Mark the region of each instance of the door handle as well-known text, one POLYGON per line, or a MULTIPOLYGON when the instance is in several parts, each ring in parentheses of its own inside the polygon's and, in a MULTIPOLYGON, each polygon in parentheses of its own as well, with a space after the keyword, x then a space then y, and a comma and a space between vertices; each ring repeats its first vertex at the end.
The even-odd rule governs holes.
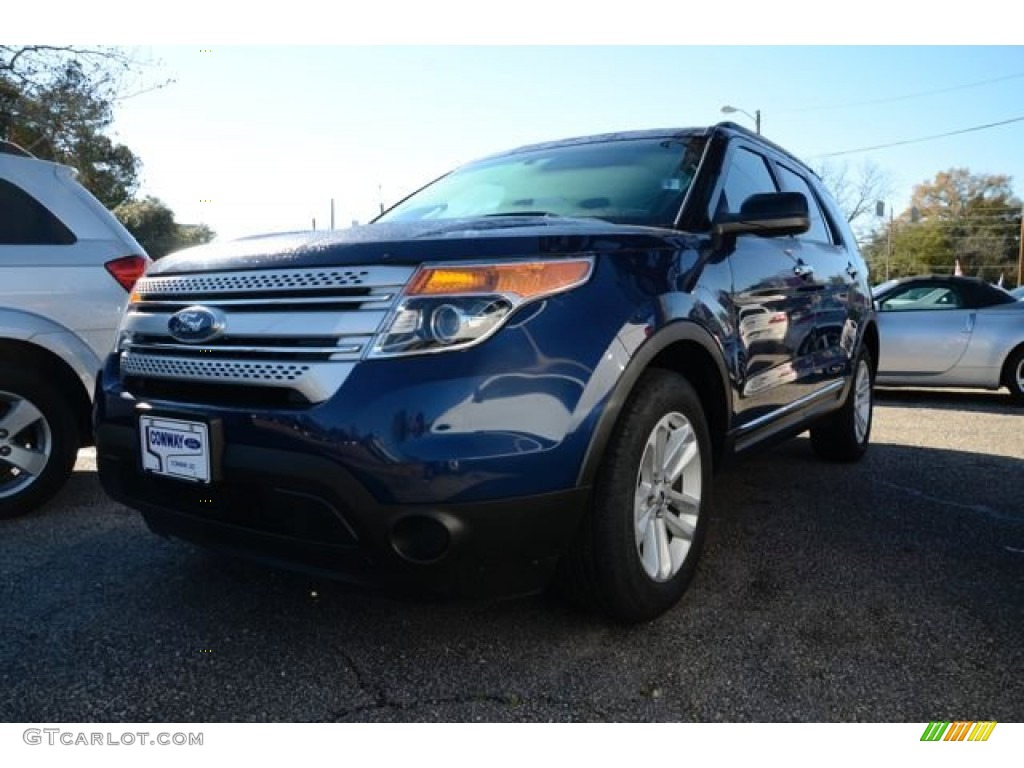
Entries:
POLYGON ((814 273, 814 268, 800 261, 794 266, 793 273, 802 278, 808 279, 813 277, 814 273))

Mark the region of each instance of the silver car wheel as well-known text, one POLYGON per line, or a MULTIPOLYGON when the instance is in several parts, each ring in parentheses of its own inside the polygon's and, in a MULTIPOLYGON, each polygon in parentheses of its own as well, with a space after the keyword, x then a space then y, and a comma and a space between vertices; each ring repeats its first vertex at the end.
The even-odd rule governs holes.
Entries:
POLYGON ((21 492, 37 480, 48 464, 53 448, 53 438, 49 424, 40 410, 30 401, 10 392, 0 391, 0 498, 10 497, 21 492))
POLYGON ((634 501, 634 527, 637 551, 644 571, 655 582, 665 582, 672 578, 684 564, 692 544, 700 512, 702 485, 702 462, 697 436, 689 420, 682 413, 672 412, 661 418, 649 435, 644 448, 637 477, 634 501))
POLYGON ((854 425, 856 441, 860 443, 864 442, 869 431, 872 407, 872 388, 870 370, 866 361, 862 360, 858 364, 855 383, 854 418, 854 425))
POLYGON ((1019 361, 1013 374, 1016 380, 1016 387, 1018 392, 1024 392, 1024 356, 1022 356, 1019 361))

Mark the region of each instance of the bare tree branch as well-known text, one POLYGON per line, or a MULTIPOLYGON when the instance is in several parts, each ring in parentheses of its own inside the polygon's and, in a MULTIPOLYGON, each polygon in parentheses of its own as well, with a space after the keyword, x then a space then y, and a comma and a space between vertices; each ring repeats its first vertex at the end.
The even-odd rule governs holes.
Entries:
POLYGON ((873 213, 877 202, 881 201, 887 204, 892 192, 892 183, 887 173, 876 164, 870 161, 866 161, 853 170, 844 162, 825 162, 817 171, 825 187, 830 191, 849 223, 857 229, 863 230, 872 228, 875 222, 864 219, 873 213))

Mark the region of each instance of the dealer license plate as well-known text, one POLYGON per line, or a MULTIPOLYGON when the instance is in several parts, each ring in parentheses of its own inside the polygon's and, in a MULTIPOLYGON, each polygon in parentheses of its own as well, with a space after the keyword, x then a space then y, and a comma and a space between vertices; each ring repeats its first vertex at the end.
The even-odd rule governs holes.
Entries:
POLYGON ((211 477, 209 428, 206 423, 144 415, 139 417, 143 470, 154 474, 193 482, 210 483, 211 477))

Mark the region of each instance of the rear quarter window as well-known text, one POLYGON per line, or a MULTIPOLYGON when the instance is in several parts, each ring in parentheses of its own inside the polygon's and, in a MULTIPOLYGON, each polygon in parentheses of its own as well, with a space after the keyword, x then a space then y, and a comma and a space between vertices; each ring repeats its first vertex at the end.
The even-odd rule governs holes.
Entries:
POLYGON ((795 172, 783 165, 778 164, 783 187, 786 191, 802 193, 807 200, 810 223, 810 228, 806 233, 799 235, 799 239, 808 240, 830 244, 834 244, 834 238, 820 206, 816 195, 812 190, 808 182, 795 172))
POLYGON ((69 245, 77 242, 74 234, 54 215, 43 205, 17 186, 5 180, 0 179, 0 245, 69 245))

